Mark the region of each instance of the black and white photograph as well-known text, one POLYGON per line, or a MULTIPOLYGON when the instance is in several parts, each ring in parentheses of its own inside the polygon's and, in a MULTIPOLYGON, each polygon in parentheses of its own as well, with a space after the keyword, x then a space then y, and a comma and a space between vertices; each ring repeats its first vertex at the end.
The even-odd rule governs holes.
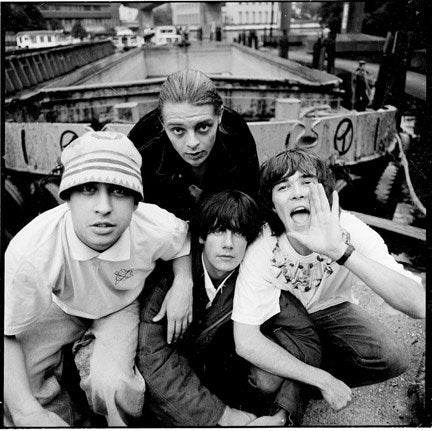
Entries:
POLYGON ((431 347, 426 335, 432 302, 426 279, 432 251, 427 241, 427 209, 431 201, 432 129, 427 77, 428 22, 432 12, 427 0, 182 2, 39 1, 1 1, 2 89, 1 233, 4 326, 2 424, 3 428, 158 428, 275 427, 314 428, 365 427, 428 428, 432 426, 432 387, 427 365, 431 347))

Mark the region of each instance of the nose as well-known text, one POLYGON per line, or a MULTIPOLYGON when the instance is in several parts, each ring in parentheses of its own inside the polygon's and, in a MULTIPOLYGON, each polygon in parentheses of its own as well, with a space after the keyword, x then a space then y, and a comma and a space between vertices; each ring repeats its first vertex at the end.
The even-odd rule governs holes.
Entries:
POLYGON ((198 147, 200 143, 196 135, 195 131, 189 131, 186 138, 187 139, 186 144, 189 149, 194 150, 198 147))
POLYGON ((308 188, 305 186, 297 182, 293 184, 291 189, 292 191, 292 198, 295 199, 300 199, 305 198, 308 192, 308 188))
POLYGON ((226 248, 233 248, 233 232, 229 230, 227 230, 224 232, 223 239, 223 247, 226 248))
POLYGON ((107 189, 103 189, 99 191, 97 195, 97 199, 95 207, 95 211, 100 214, 108 214, 112 211, 111 197, 107 189))

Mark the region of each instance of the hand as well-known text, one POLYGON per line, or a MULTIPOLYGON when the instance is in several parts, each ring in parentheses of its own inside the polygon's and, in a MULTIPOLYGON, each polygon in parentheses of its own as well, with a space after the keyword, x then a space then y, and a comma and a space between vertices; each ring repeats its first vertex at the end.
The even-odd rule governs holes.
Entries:
POLYGON ((218 425, 226 427, 229 426, 243 426, 247 425, 252 421, 256 419, 255 415, 251 413, 226 406, 223 414, 221 418, 218 423, 218 425))
POLYGON ((13 416, 14 426, 21 428, 22 427, 29 427, 33 428, 40 427, 70 427, 70 424, 67 423, 56 414, 47 410, 41 408, 37 410, 30 413, 24 414, 14 414, 13 416))
POLYGON ((277 413, 272 416, 262 416, 248 423, 247 426, 261 426, 259 427, 269 426, 273 427, 277 426, 281 426, 285 425, 286 419, 286 412, 283 410, 279 410, 277 413))
POLYGON ((166 314, 167 318, 167 340, 168 344, 175 341, 183 335, 189 325, 192 321, 192 287, 176 281, 174 279, 174 283, 167 293, 163 302, 160 310, 157 315, 153 318, 153 322, 159 322, 166 314))
POLYGON ((333 191, 333 204, 331 209, 322 184, 310 184, 310 226, 308 232, 287 232, 287 235, 298 240, 305 246, 314 252, 326 255, 334 260, 340 259, 346 249, 346 245, 343 239, 342 232, 339 221, 339 200, 337 191, 333 191))
POLYGON ((338 411, 344 408, 351 401, 352 393, 351 389, 343 382, 337 379, 326 372, 327 376, 327 380, 324 386, 320 387, 321 392, 324 398, 327 402, 334 410, 338 411))

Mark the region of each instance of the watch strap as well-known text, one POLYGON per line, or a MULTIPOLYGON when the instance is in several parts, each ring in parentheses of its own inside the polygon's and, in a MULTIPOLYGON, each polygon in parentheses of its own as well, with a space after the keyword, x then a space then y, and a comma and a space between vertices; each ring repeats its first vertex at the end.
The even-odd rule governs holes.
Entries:
POLYGON ((343 255, 337 260, 335 261, 340 265, 344 265, 344 264, 346 261, 351 255, 355 249, 353 245, 349 243, 343 255))

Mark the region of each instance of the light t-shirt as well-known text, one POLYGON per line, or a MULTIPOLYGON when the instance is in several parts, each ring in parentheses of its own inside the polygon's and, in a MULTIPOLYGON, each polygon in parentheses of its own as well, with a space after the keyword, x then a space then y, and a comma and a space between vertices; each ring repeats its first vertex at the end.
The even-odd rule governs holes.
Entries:
POLYGON ((140 203, 132 216, 130 225, 115 244, 103 252, 96 251, 88 247, 78 239, 73 228, 70 210, 67 204, 60 205, 38 216, 26 226, 12 239, 5 253, 5 335, 14 335, 22 331, 38 319, 49 307, 52 300, 68 314, 91 319, 97 319, 119 310, 131 304, 138 296, 143 289, 145 280, 154 268, 156 259, 169 260, 189 254, 190 248, 187 223, 155 205, 140 203))
MULTIPOLYGON (((281 290, 287 290, 299 299, 308 312, 312 313, 347 301, 356 303, 352 290, 353 286, 362 282, 351 271, 328 258, 315 253, 305 256, 298 254, 290 244, 285 233, 278 237, 272 235, 270 228, 266 225, 257 240, 248 247, 245 257, 241 265, 235 288, 232 319, 243 324, 260 325, 274 315, 280 312, 279 299, 281 290)), ((421 284, 421 279, 403 268, 389 253, 387 247, 381 237, 367 225, 350 213, 342 210, 340 220, 341 226, 358 252, 412 279, 421 284)))

